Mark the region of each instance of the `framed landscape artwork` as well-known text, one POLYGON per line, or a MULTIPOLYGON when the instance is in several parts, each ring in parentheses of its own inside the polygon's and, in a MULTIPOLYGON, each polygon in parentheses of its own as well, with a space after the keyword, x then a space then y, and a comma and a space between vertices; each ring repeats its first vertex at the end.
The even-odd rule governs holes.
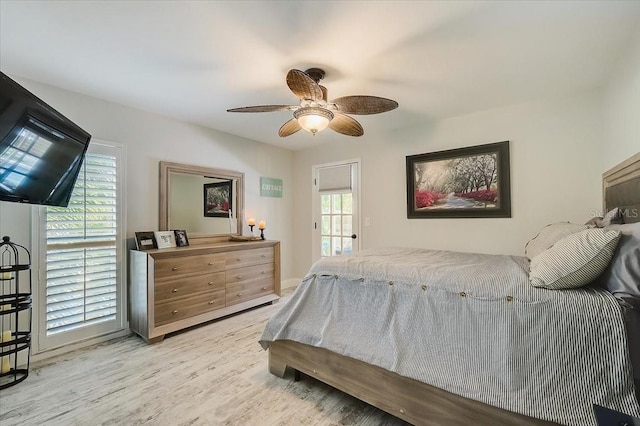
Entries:
POLYGON ((225 182, 220 182, 204 184, 204 217, 229 217, 229 211, 233 209, 232 202, 232 181, 223 181, 225 182))
POLYGON ((500 218, 511 217, 510 194, 509 141, 455 149, 408 156, 406 158, 407 192, 407 218, 500 218))

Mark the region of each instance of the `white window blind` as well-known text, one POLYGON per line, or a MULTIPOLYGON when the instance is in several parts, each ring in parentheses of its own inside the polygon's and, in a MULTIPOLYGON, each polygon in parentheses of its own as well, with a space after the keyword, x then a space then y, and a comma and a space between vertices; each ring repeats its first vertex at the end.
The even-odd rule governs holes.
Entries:
POLYGON ((116 319, 118 303, 117 296, 117 273, 118 269, 117 244, 118 229, 117 210, 117 159, 113 156, 88 152, 80 172, 67 208, 47 207, 46 222, 46 334, 50 335, 116 319))
POLYGON ((318 175, 318 188, 319 192, 335 192, 344 191, 348 192, 352 190, 352 164, 344 164, 339 166, 320 168, 318 175))

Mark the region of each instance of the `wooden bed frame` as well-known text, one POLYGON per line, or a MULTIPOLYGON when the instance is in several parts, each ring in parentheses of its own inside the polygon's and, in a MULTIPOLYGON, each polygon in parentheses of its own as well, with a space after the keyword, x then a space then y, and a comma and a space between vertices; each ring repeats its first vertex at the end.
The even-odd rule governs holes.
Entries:
POLYGON ((615 207, 620 207, 625 217, 625 223, 631 223, 640 222, 640 152, 603 173, 603 208, 605 212, 615 207))
MULTIPOLYGON (((279 377, 283 377, 288 367, 295 370, 297 376, 301 372, 355 397, 412 424, 451 425, 491 424, 496 425, 553 425, 557 423, 540 420, 514 413, 454 394, 418 381, 405 377, 376 366, 320 348, 288 340, 273 341, 269 350, 269 371, 279 377)), ((615 206, 608 206, 605 201, 610 199, 609 189, 633 180, 635 185, 640 189, 640 152, 603 174, 603 200, 605 212, 615 206)), ((627 214, 631 213, 628 222, 640 222, 640 211, 633 210, 640 205, 640 199, 633 199, 623 204, 627 209, 627 214)), ((640 190, 636 194, 640 198, 640 190)))
POLYGON ((323 349, 288 340, 273 341, 269 350, 269 372, 283 378, 288 367, 312 377, 355 397, 414 425, 424 424, 449 426, 454 425, 475 425, 479 424, 525 426, 557 424, 524 416, 456 395, 421 382, 397 374, 373 365, 323 349))

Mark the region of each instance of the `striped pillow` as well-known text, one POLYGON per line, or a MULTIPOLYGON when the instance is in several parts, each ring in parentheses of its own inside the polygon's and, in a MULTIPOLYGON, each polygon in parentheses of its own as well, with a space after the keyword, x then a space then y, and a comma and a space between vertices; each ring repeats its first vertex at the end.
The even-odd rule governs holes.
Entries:
POLYGON ((542 229, 539 233, 526 244, 525 249, 525 254, 530 260, 554 245, 558 241, 574 233, 595 227, 595 225, 583 225, 566 222, 561 222, 548 225, 542 229))
POLYGON ((530 265, 530 281, 533 286, 551 289, 564 289, 581 287, 595 280, 607 267, 612 257, 620 238, 620 231, 597 228, 582 231, 568 236, 560 240, 550 248, 533 258, 530 265))

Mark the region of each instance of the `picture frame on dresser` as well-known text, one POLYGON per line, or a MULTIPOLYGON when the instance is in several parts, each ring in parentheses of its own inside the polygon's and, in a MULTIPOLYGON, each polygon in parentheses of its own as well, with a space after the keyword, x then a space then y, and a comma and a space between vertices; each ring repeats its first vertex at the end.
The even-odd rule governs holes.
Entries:
POLYGON ((189 242, 186 230, 174 230, 175 239, 177 248, 178 247, 182 247, 189 246, 189 242))
POLYGON ((140 232, 135 232, 136 249, 142 251, 149 250, 157 248, 157 244, 155 238, 154 231, 142 231, 140 232))
POLYGON ((176 240, 175 235, 173 231, 154 231, 155 238, 158 250, 159 249, 176 247, 176 240))

